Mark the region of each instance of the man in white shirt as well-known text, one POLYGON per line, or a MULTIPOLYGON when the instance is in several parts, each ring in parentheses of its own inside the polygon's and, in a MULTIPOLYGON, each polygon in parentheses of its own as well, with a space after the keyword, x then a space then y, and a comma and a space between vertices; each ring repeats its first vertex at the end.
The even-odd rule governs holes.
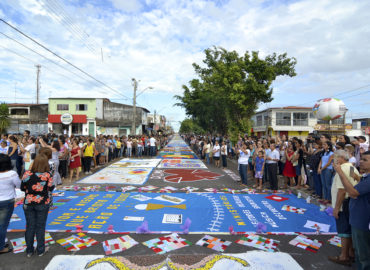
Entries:
POLYGON ((280 159, 280 155, 278 150, 276 150, 275 145, 273 142, 270 146, 270 151, 266 151, 266 158, 267 172, 271 190, 278 190, 277 167, 277 164, 280 159))
POLYGON ((150 147, 150 156, 155 156, 156 152, 156 139, 152 136, 154 135, 152 135, 149 141, 150 147))
POLYGON ((219 142, 220 141, 216 140, 215 145, 213 148, 213 158, 215 161, 215 163, 216 167, 220 167, 220 147, 219 142))

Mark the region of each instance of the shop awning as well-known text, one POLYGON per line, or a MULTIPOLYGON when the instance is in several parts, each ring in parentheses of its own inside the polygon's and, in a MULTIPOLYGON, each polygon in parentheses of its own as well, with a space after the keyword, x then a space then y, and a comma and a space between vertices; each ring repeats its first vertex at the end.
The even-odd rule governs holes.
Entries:
MULTIPOLYGON (((87 115, 71 115, 73 116, 73 120, 72 123, 87 123, 87 115)), ((61 116, 60 114, 58 115, 48 115, 48 123, 61 123, 61 116)))

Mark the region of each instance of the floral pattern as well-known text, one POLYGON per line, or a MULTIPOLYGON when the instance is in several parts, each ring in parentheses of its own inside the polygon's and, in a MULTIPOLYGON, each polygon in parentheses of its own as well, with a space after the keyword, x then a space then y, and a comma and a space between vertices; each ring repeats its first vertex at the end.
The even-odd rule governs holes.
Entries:
POLYGON ((30 171, 26 171, 22 179, 21 190, 25 192, 25 197, 24 204, 28 205, 32 205, 49 204, 50 202, 49 192, 53 190, 53 180, 50 173, 47 172, 43 173, 34 173, 30 171))

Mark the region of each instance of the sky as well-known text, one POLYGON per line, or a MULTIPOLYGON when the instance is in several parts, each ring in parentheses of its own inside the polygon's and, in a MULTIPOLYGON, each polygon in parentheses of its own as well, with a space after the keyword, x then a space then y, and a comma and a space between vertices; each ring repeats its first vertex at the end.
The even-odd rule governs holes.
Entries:
POLYGON ((179 129, 179 122, 186 117, 184 110, 173 105, 177 102, 173 95, 182 95, 182 86, 196 77, 191 63, 202 63, 205 49, 215 46, 220 46, 228 50, 235 50, 241 55, 248 51, 259 51, 261 58, 274 53, 285 53, 297 59, 296 77, 279 77, 273 84, 273 102, 260 105, 260 109, 284 106, 303 106, 312 107, 319 98, 336 97, 342 99, 348 108, 347 119, 363 117, 370 117, 370 15, 370 1, 332 0, 313 1, 235 0, 194 1, 190 0, 36 0, 0 0, 0 18, 12 25, 91 76, 86 75, 0 21, 0 102, 36 103, 36 64, 40 65, 41 102, 46 104, 49 97, 104 97, 116 102, 132 104, 133 91, 132 78, 139 80, 137 104, 153 112, 165 115, 175 129, 179 129))

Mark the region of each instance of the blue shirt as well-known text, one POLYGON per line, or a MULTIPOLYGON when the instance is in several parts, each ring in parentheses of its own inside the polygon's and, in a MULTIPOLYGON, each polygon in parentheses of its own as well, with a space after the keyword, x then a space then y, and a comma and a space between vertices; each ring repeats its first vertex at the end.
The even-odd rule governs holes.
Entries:
POLYGON ((262 171, 262 167, 264 162, 264 158, 260 158, 257 156, 255 161, 255 165, 256 171, 262 171))
MULTIPOLYGON (((328 162, 330 158, 333 154, 333 152, 331 151, 329 152, 325 152, 322 157, 322 161, 321 168, 323 168, 328 162)), ((331 163, 327 168, 328 169, 333 169, 332 162, 331 163)))
POLYGON ((355 228, 360 230, 369 232, 370 231, 369 227, 370 223, 370 174, 361 179, 361 180, 354 188, 358 191, 360 195, 355 199, 351 198, 349 207, 350 215, 350 224, 355 228))

